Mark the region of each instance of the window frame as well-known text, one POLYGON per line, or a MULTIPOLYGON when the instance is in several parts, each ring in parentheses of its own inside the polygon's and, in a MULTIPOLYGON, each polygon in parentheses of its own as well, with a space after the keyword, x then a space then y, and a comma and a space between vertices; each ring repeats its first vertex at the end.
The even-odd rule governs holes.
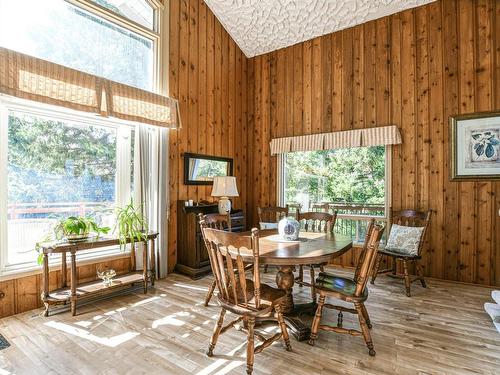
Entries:
MULTIPOLYGON (((390 220, 389 220, 391 208, 392 196, 392 156, 393 150, 392 145, 385 145, 385 175, 384 179, 385 185, 384 216, 366 215, 366 220, 370 220, 372 217, 377 219, 377 221, 385 222, 386 228, 386 233, 390 233, 390 220)), ((286 153, 277 154, 277 177, 276 190, 277 204, 284 207, 286 203, 285 198, 286 170, 286 153)), ((350 214, 336 214, 340 218, 348 218, 350 214)))
MULTIPOLYGON (((153 92, 158 93, 168 94, 168 49, 169 45, 168 36, 169 19, 168 0, 163 4, 158 0, 145 0, 153 9, 153 30, 106 8, 90 0, 63 0, 92 14, 149 39, 153 42, 153 92)), ((75 111, 64 108, 19 99, 0 94, 0 174, 7 177, 8 162, 7 158, 8 134, 8 127, 3 125, 8 118, 9 110, 25 111, 29 108, 36 112, 50 113, 48 117, 61 116, 77 122, 88 121, 106 125, 113 124, 117 125, 117 143, 119 138, 119 129, 125 125, 135 127, 137 136, 137 124, 133 122, 111 118, 100 118, 94 114, 75 111)), ((7 233, 8 229, 7 206, 7 178, 3 184, 0 180, 0 197, 6 197, 0 200, 0 280, 8 279, 22 275, 40 272, 41 268, 34 262, 8 266, 7 262, 8 254, 7 233)), ((80 264, 93 263, 97 260, 130 256, 130 250, 123 251, 118 247, 109 249, 83 252, 79 257, 80 264)), ((55 269, 59 268, 61 263, 58 259, 51 262, 55 269)), ((124 157, 124 153, 117 153, 117 160, 124 157)), ((135 187, 132 193, 135 197, 139 188, 135 187)))
POLYGON ((154 74, 153 79, 153 91, 157 92, 160 85, 160 73, 162 73, 161 64, 162 49, 161 40, 162 21, 161 12, 164 6, 162 6, 157 1, 145 0, 149 5, 153 7, 153 12, 154 16, 153 23, 153 30, 146 27, 90 0, 63 0, 68 3, 78 7, 108 21, 136 33, 153 41, 153 70, 154 74))
MULTIPOLYGON (((74 123, 82 123, 89 125, 112 128, 116 130, 117 153, 116 158, 117 179, 115 186, 116 197, 114 202, 121 205, 129 202, 130 197, 134 197, 137 191, 130 191, 131 163, 131 130, 137 131, 137 124, 123 120, 112 118, 106 118, 90 113, 84 113, 65 108, 48 105, 2 95, 0 95, 0 174, 7 177, 8 169, 8 117, 9 111, 22 112, 74 123)), ((37 265, 35 257, 32 262, 12 264, 8 264, 8 219, 7 215, 8 203, 7 195, 8 189, 8 178, 3 178, 0 182, 0 277, 14 274, 40 270, 41 266, 37 265)), ((121 250, 119 246, 86 251, 79 256, 79 260, 86 261, 86 260, 108 258, 112 256, 130 256, 130 250, 121 250)), ((53 259, 50 264, 60 265, 60 259, 53 259)))

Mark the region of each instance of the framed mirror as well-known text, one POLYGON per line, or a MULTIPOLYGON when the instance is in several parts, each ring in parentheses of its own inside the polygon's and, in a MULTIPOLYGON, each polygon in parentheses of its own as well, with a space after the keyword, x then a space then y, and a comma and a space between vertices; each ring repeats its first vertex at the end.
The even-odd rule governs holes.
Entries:
POLYGON ((204 155, 199 154, 185 153, 184 156, 184 183, 187 185, 209 185, 213 184, 213 178, 219 176, 233 176, 233 159, 229 158, 204 155))

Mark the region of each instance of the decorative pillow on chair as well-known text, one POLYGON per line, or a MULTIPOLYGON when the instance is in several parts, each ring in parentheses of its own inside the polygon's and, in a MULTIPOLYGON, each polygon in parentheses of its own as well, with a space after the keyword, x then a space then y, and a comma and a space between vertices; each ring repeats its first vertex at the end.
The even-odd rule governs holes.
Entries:
POLYGON ((407 255, 418 255, 418 248, 419 244, 424 228, 425 227, 417 227, 401 226, 394 223, 391 228, 390 234, 386 244, 385 249, 395 252, 401 253, 407 255))
POLYGON ((278 223, 266 222, 260 222, 260 228, 261 230, 272 229, 278 229, 278 223))

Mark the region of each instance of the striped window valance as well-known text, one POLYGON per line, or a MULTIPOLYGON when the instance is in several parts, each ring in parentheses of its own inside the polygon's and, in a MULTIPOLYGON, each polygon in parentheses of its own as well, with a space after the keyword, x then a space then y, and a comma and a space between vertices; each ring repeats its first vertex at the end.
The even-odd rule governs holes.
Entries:
POLYGON ((301 136, 277 138, 271 140, 270 146, 272 155, 283 153, 299 151, 310 151, 358 147, 399 144, 402 143, 400 133, 398 127, 394 125, 382 127, 335 132, 301 136))
POLYGON ((70 68, 0 47, 0 93, 20 98, 73 109, 80 111, 91 112, 107 116, 112 116, 126 120, 170 128, 180 127, 180 116, 178 110, 178 102, 174 99, 115 82, 70 68))

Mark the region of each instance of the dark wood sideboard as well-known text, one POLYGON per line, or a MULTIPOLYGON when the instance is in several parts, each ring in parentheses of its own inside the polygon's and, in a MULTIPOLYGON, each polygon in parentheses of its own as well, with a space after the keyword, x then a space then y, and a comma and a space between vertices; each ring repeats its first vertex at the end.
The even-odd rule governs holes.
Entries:
MULTIPOLYGON (((212 271, 211 270, 208 254, 204 245, 198 222, 198 213, 206 214, 219 212, 217 204, 213 204, 200 206, 185 206, 184 200, 178 201, 177 218, 177 263, 175 269, 178 272, 189 276, 196 279, 212 271)), ((232 231, 237 232, 245 231, 246 226, 244 212, 241 210, 233 210, 231 214, 231 221, 232 231)))

